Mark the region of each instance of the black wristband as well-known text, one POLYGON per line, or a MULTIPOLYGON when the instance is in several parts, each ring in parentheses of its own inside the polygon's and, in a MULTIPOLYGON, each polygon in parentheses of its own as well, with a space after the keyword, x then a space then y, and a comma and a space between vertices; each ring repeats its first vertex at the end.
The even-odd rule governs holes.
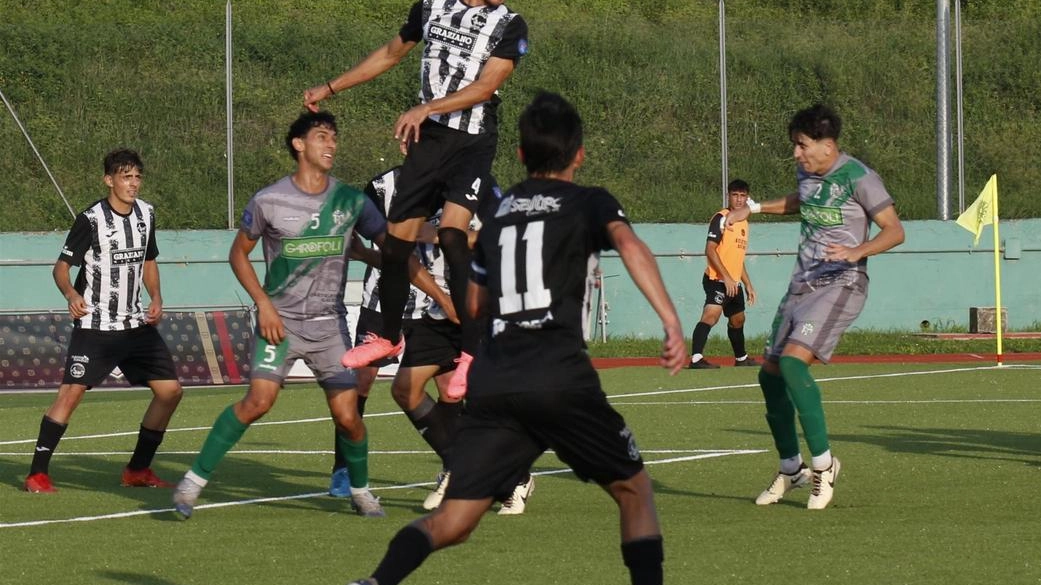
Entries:
POLYGON ((326 84, 329 90, 331 95, 335 95, 337 93, 336 92, 333 88, 330 81, 329 83, 328 80, 326 84))

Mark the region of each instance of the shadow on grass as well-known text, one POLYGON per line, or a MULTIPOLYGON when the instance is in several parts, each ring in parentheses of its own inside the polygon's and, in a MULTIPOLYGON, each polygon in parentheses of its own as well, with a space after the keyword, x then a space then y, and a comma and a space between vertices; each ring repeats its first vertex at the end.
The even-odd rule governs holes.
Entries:
POLYGON ((870 426, 865 428, 879 431, 878 435, 848 434, 831 434, 830 439, 836 442, 850 442, 874 445, 896 453, 926 454, 949 457, 1008 461, 1041 467, 1041 434, 987 429, 955 429, 887 426, 870 426))
POLYGON ((176 582, 142 573, 134 573, 118 571, 100 571, 97 575, 111 580, 139 585, 175 585, 176 582))

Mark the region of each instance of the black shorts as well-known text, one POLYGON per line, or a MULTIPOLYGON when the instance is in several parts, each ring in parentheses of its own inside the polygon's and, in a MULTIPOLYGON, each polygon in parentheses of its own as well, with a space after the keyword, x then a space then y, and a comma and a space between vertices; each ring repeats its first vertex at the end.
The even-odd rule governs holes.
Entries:
POLYGON ((456 203, 476 214, 481 202, 490 193, 494 183, 491 170, 497 147, 497 133, 474 134, 452 129, 428 119, 420 126, 420 142, 411 144, 397 181, 397 192, 393 198, 387 215, 389 221, 396 222, 415 217, 428 218, 443 206, 444 200, 456 203))
POLYGON ((738 284, 738 291, 736 295, 732 297, 727 296, 724 282, 711 280, 706 273, 703 277, 703 286, 706 296, 705 305, 717 305, 722 307, 724 316, 729 317, 741 313, 745 311, 745 292, 741 283, 738 284))
POLYGON ((450 465, 451 477, 445 497, 452 499, 482 499, 488 497, 503 500, 511 495, 514 488, 528 473, 532 465, 546 449, 553 449, 557 457, 569 466, 580 479, 604 485, 630 478, 643 469, 644 465, 632 434, 621 415, 611 407, 599 386, 562 391, 539 391, 469 396, 455 441, 450 465))
POLYGON ((118 366, 131 385, 144 385, 153 380, 177 380, 176 370, 170 351, 155 327, 148 325, 124 331, 104 331, 77 328, 72 331, 67 352, 63 384, 81 384, 89 388, 99 384, 118 366))
MULTIPOLYGON (((355 346, 362 345, 365 335, 372 333, 378 335, 382 335, 382 317, 380 312, 362 306, 359 313, 358 322, 355 333, 355 346)), ((369 367, 383 367, 392 364, 398 363, 398 357, 393 357, 383 358, 372 363, 369 367)))
POLYGON ((401 359, 401 367, 439 366, 437 375, 456 369, 456 361, 460 356, 462 335, 460 326, 447 319, 434 319, 425 317, 421 319, 406 320, 403 324, 404 337, 406 341, 404 353, 401 359))

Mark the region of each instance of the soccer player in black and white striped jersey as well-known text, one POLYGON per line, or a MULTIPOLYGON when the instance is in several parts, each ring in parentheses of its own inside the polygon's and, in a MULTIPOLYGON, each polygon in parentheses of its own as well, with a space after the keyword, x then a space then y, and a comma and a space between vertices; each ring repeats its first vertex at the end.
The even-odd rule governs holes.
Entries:
POLYGON ((64 377, 55 401, 43 417, 25 490, 38 493, 55 491, 49 476, 49 461, 85 391, 102 382, 117 365, 131 384, 148 384, 154 395, 141 423, 137 444, 121 479, 124 487, 174 487, 156 476, 149 467, 182 394, 170 351, 154 326, 163 314, 158 267, 154 207, 138 198, 144 167, 137 152, 123 149, 110 152, 104 159, 104 181, 110 193, 78 215, 52 272, 56 285, 68 302, 69 314, 75 321, 67 352, 64 377), (142 310, 140 295, 143 286, 151 299, 147 310, 142 310), (74 284, 70 278, 71 266, 81 266, 74 284))
POLYGON ((388 233, 382 250, 381 299, 384 310, 383 335, 350 350, 344 357, 344 366, 356 368, 401 352, 401 314, 409 293, 407 267, 421 225, 441 204, 440 193, 445 192, 438 238, 451 274, 449 286, 457 314, 463 319, 463 353, 449 388, 449 395, 460 399, 465 394, 467 373, 480 338, 479 326, 467 317, 464 309, 466 284, 471 252, 467 244, 467 226, 492 186, 491 167, 496 152, 498 89, 512 73, 519 59, 528 52, 527 23, 500 0, 420 0, 413 5, 405 23, 395 37, 338 77, 304 91, 304 105, 316 111, 318 102, 347 89, 369 81, 397 65, 421 40, 425 42, 420 71, 420 104, 401 114, 395 125, 395 136, 405 157, 398 185, 398 195, 388 212, 388 233))

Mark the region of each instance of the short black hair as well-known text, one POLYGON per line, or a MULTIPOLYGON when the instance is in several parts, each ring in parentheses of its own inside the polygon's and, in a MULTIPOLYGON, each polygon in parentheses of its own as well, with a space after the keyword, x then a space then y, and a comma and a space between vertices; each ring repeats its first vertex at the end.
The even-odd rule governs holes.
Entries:
POLYGON ((107 153, 103 161, 104 175, 111 176, 121 171, 136 168, 139 172, 144 172, 144 166, 139 155, 136 151, 125 148, 118 148, 107 153))
POLYGON ((564 98, 558 94, 545 91, 540 91, 522 113, 518 123, 520 138, 520 147, 523 153, 525 167, 529 174, 563 171, 571 164, 582 145, 583 137, 582 121, 576 109, 564 98))
POLYGON ((738 192, 750 193, 750 188, 749 184, 745 181, 741 179, 734 179, 728 184, 727 189, 727 193, 738 192))
POLYGON ((317 112, 305 111, 291 124, 285 139, 285 146, 295 161, 298 159, 298 152, 293 146, 292 141, 297 138, 304 138, 312 128, 319 127, 325 127, 330 129, 334 132, 338 132, 335 116, 329 112, 321 111, 317 112))
POLYGON ((836 140, 840 137, 842 122, 838 114, 827 106, 818 103, 808 108, 798 111, 792 118, 788 128, 789 136, 797 133, 801 133, 814 140, 829 138, 836 140))

